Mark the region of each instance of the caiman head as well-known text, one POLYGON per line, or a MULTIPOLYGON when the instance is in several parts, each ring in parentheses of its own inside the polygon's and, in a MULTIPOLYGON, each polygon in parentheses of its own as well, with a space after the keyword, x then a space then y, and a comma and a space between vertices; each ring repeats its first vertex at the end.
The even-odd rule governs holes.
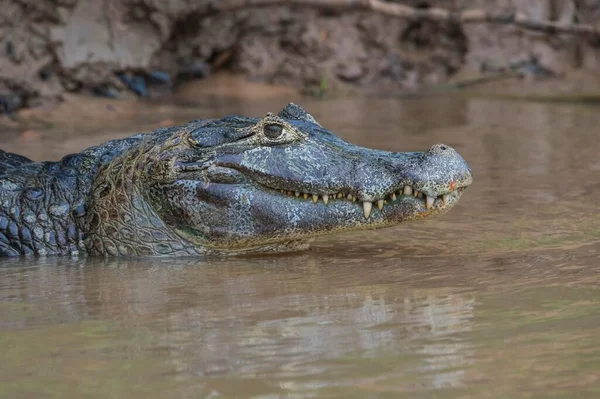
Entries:
POLYGON ((217 120, 196 121, 170 130, 168 134, 157 132, 150 135, 144 146, 113 161, 100 174, 98 181, 103 181, 93 192, 93 210, 88 219, 92 252, 137 254, 240 253, 255 251, 277 251, 302 248, 314 237, 328 233, 393 226, 404 221, 431 217, 444 213, 454 206, 472 181, 470 167, 452 147, 437 143, 425 152, 389 152, 359 147, 342 140, 316 122, 314 118, 297 105, 290 104, 277 115, 269 114, 260 119, 232 116, 217 120), (110 182, 107 192, 106 181, 110 182))

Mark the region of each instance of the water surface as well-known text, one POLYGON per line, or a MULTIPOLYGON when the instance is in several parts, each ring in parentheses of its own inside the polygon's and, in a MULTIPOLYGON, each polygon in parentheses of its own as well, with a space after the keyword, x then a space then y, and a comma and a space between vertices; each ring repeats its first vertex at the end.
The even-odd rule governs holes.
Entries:
MULTIPOLYGON (((306 107, 322 124, 355 144, 395 151, 424 150, 438 141, 454 146, 472 166, 474 182, 454 209, 439 219, 411 223, 388 229, 323 237, 315 242, 311 251, 292 254, 221 259, 16 259, 0 261, 0 397, 23 398, 189 397, 226 398, 515 398, 600 398, 600 143, 598 139, 600 108, 593 107, 446 97, 397 100, 356 97, 321 101, 299 98, 290 99, 306 107)), ((4 134, 2 148, 40 159, 58 159, 63 155, 109 139, 151 129, 164 118, 176 122, 235 113, 257 116, 281 109, 290 98, 267 97, 257 101, 200 95, 192 101, 188 98, 158 112, 149 107, 128 118, 91 122, 83 128, 67 122, 39 130, 34 137, 17 130, 4 134)))

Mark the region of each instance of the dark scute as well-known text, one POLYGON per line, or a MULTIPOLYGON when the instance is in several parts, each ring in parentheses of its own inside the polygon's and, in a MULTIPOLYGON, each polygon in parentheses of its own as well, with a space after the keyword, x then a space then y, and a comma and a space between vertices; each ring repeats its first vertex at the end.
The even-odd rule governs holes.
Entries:
POLYGON ((17 167, 23 164, 29 163, 33 163, 33 161, 23 156, 17 154, 11 153, 6 152, 0 149, 0 165, 5 164, 4 167, 17 167))
POLYGON ((21 255, 19 251, 9 246, 5 245, 0 245, 0 255, 3 255, 9 257, 16 257, 21 255))
POLYGON ((54 232, 50 232, 45 236, 45 240, 49 245, 54 246, 58 245, 57 244, 57 240, 56 233, 54 232))
POLYGON ((85 215, 85 205, 82 203, 75 206, 75 208, 73 210, 73 215, 77 217, 80 217, 85 215))
POLYGON ((21 237, 23 242, 27 243, 32 242, 31 231, 26 227, 22 227, 21 230, 21 237))
POLYGON ((308 114, 303 108, 293 103, 289 103, 277 116, 287 119, 296 120, 300 120, 314 123, 318 124, 312 115, 308 114))
POLYGON ((161 219, 156 217, 151 216, 149 217, 149 221, 155 228, 159 229, 163 229, 164 227, 163 223, 161 219))
POLYGON ((67 236, 69 240, 69 241, 73 242, 75 240, 77 232, 76 229, 75 225, 71 224, 68 227, 67 232, 67 236))
POLYGON ((258 122, 258 119, 252 118, 236 115, 228 115, 215 123, 221 125, 223 124, 231 127, 240 128, 250 127, 258 122))
POLYGON ((164 232, 160 231, 155 231, 151 233, 153 234, 154 240, 161 241, 166 241, 169 239, 167 235, 164 232))
POLYGON ((19 236, 19 230, 17 224, 13 222, 10 222, 8 226, 8 233, 10 237, 14 238, 18 238, 19 236))
POLYGON ((70 154, 62 158, 61 162, 64 167, 69 168, 79 168, 85 158, 81 156, 78 154, 70 154))
POLYGON ((59 231, 57 234, 57 239, 58 243, 61 247, 65 247, 67 244, 67 238, 64 232, 63 231, 59 231))
POLYGON ((195 147, 202 148, 208 148, 231 142, 233 142, 249 136, 253 133, 248 129, 240 129, 227 126, 223 126, 221 127, 203 127, 195 130, 190 133, 190 139, 195 147))
POLYGON ((53 175, 58 175, 61 171, 62 173, 62 165, 58 163, 48 162, 49 163, 45 163, 44 165, 46 169, 46 173, 53 175))
POLYGON ((22 250, 23 246, 19 239, 17 238, 10 240, 10 246, 16 250, 18 252, 20 252, 22 250))
POLYGON ((30 187, 25 190, 25 194, 29 200, 39 200, 43 198, 44 193, 44 189, 41 187, 30 187))
POLYGON ((173 250, 168 244, 162 243, 160 243, 155 246, 157 252, 161 254, 168 254, 173 252, 173 250))

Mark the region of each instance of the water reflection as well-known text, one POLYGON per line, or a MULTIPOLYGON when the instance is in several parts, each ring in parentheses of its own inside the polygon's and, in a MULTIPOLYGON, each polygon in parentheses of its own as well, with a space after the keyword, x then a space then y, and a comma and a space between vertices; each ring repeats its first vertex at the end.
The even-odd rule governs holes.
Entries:
MULTIPOLYGON (((31 369, 29 376, 44 372, 53 382, 60 381, 65 370, 77 378, 80 390, 86 388, 86 379, 99 374, 111 379, 111 369, 135 379, 144 375, 165 383, 148 397, 161 397, 171 380, 177 381, 177 392, 197 392, 246 397, 243 386, 251 380, 255 395, 295 394, 299 397, 338 397, 353 392, 372 393, 425 392, 439 390, 451 398, 453 390, 477 387, 483 373, 505 373, 510 369, 492 362, 506 350, 501 342, 511 339, 517 348, 538 341, 541 334, 571 334, 571 323, 582 326, 600 303, 597 256, 600 246, 578 251, 560 251, 496 256, 411 258, 399 263, 393 256, 370 264, 340 257, 336 258, 325 246, 308 253, 264 258, 240 258, 205 261, 194 259, 41 260, 34 263, 22 260, 6 261, 0 269, 0 303, 3 307, 0 319, 0 338, 27 355, 19 361, 12 357, 12 365, 31 369), (56 347, 73 362, 57 374, 46 369, 56 347), (148 368, 121 369, 131 361, 153 366, 148 368), (49 346, 31 347, 31 341, 49 342, 49 346), (88 370, 86 365, 102 361, 99 369, 88 370), (554 315, 547 312, 557 305, 564 311, 554 315), (577 284, 579 289, 553 289, 577 284)), ((578 345, 595 340, 599 323, 587 330, 577 329, 578 345)), ((530 361, 525 352, 517 355, 510 367, 530 361)), ((11 380, 28 381, 29 377, 10 371, 11 380)), ((597 347, 580 360, 600 357, 597 347)), ((139 392, 132 387, 120 390, 119 394, 139 392)), ((568 350, 556 355, 563 359, 570 356, 568 350)))
POLYGON ((239 259, 200 263, 196 260, 147 260, 73 261, 70 265, 51 259, 36 267, 10 267, 2 269, 0 302, 36 303, 43 314, 46 305, 53 310, 51 315, 30 319, 18 317, 0 320, 2 329, 23 329, 59 323, 77 323, 86 320, 117 320, 123 328, 147 328, 153 337, 144 350, 159 348, 176 375, 184 379, 234 374, 239 378, 251 378, 257 375, 265 375, 284 384, 292 382, 296 390, 313 390, 316 375, 330 383, 336 372, 336 365, 358 370, 348 370, 359 375, 363 367, 352 362, 381 361, 403 364, 401 370, 393 370, 397 377, 409 379, 422 373, 421 383, 430 388, 460 386, 473 351, 468 339, 474 315, 475 302, 472 295, 457 293, 452 289, 418 289, 366 280, 362 286, 347 286, 359 265, 338 264, 350 279, 335 279, 337 272, 322 264, 318 256, 310 254, 268 259, 239 259))

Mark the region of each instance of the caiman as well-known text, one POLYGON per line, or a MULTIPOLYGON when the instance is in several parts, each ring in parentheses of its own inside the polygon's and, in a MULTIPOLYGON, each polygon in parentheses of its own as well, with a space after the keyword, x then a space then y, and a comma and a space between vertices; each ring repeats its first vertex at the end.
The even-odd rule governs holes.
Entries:
POLYGON ((389 152, 361 147, 344 141, 322 126, 301 107, 290 103, 277 115, 269 113, 263 118, 228 116, 221 119, 200 120, 108 142, 65 157, 59 162, 36 162, 19 155, 0 151, 0 256, 39 255, 178 256, 285 251, 307 248, 314 237, 334 232, 387 227, 409 220, 426 218, 441 214, 452 208, 472 181, 471 171, 464 159, 451 147, 438 143, 424 152, 389 152))

